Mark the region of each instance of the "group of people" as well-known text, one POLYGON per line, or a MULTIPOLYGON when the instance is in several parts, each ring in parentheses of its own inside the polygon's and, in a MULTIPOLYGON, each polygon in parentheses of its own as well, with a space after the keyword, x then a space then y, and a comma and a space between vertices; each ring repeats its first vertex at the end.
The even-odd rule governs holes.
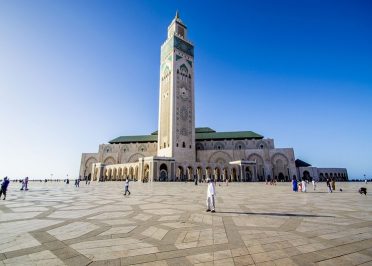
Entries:
MULTIPOLYGON (((292 190, 295 192, 307 192, 308 189, 307 186, 309 183, 309 181, 304 179, 301 180, 303 181, 297 181, 297 178, 294 176, 292 180, 292 190)), ((331 193, 336 190, 336 183, 334 179, 327 179, 326 185, 327 185, 328 192, 331 193)), ((312 180, 313 191, 315 191, 317 186, 317 182, 314 180, 312 180)))
POLYGON ((27 192, 28 188, 28 185, 29 179, 30 178, 26 177, 22 180, 22 185, 20 190, 26 190, 27 192))
POLYGON ((327 178, 326 182, 328 190, 329 193, 333 193, 331 192, 335 191, 336 187, 335 186, 335 181, 336 180, 327 178))
POLYGON ((268 185, 268 184, 276 186, 277 184, 277 179, 276 178, 270 179, 271 178, 267 179, 266 178, 265 184, 268 185))
MULTIPOLYGON (((1 185, 0 192, 0 199, 3 194, 3 200, 7 199, 6 198, 7 190, 10 183, 10 181, 8 177, 6 175, 6 178, 5 176, 1 185)), ((21 181, 22 185, 20 190, 28 190, 28 185, 29 179, 30 178, 26 177, 21 181)))

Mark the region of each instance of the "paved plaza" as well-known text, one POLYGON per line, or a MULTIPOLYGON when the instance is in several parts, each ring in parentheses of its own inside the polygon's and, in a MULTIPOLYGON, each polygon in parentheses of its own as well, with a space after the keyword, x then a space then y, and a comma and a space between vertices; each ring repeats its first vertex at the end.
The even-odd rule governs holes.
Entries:
POLYGON ((0 202, 0 265, 188 265, 310 265, 314 263, 321 265, 372 265, 372 197, 358 195, 357 190, 362 183, 336 183, 337 189, 342 188, 343 192, 328 194, 324 183, 318 184, 317 192, 293 193, 289 182, 272 186, 261 183, 234 183, 217 185, 216 213, 205 213, 206 184, 180 183, 130 183, 131 196, 123 196, 123 182, 94 183, 76 188, 72 184, 31 182, 29 191, 19 191, 20 184, 12 182, 9 188, 8 200, 0 202))

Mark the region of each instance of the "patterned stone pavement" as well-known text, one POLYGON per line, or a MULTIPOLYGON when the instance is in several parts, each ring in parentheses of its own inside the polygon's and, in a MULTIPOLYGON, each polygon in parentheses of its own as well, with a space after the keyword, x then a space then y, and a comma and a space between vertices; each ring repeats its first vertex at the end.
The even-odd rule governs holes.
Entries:
POLYGON ((79 188, 61 183, 45 183, 31 182, 29 192, 19 191, 19 184, 10 183, 8 200, 0 202, 0 265, 188 265, 372 265, 372 197, 359 195, 356 191, 363 184, 351 183, 337 183, 344 191, 327 194, 325 184, 318 184, 318 190, 305 193, 292 193, 288 182, 273 186, 257 183, 239 183, 217 186, 216 214, 205 213, 206 184, 178 183, 130 183, 131 196, 123 196, 123 182, 96 183, 86 186, 83 182, 79 188))

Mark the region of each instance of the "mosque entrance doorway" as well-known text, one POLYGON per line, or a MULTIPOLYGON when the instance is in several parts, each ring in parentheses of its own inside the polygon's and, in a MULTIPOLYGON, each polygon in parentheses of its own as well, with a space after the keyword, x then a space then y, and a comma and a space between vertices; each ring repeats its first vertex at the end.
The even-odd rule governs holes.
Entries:
POLYGON ((252 175, 249 167, 246 167, 245 170, 245 181, 247 182, 251 182, 252 180, 252 175))
POLYGON ((310 180, 311 179, 310 174, 308 171, 304 171, 303 174, 303 179, 306 180, 310 180))
POLYGON ((184 181, 185 176, 183 167, 181 166, 180 165, 177 169, 177 173, 176 178, 177 176, 177 181, 184 181))
POLYGON ((232 180, 231 181, 235 182, 239 181, 237 179, 237 173, 235 168, 232 168, 232 173, 231 178, 232 180))
POLYGON ((167 165, 165 164, 161 164, 160 169, 159 181, 167 181, 168 179, 168 174, 167 165))

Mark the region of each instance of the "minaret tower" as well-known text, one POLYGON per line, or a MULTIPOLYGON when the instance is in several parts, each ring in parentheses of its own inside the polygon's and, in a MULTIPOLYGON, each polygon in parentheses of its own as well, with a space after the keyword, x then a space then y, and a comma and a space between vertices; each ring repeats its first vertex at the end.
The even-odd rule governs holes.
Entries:
POLYGON ((187 26, 180 20, 178 10, 175 17, 172 21, 168 28, 168 35, 167 39, 161 47, 160 83, 159 108, 158 141, 158 156, 169 157, 174 158, 176 162, 195 162, 195 134, 194 89, 194 46, 187 38, 187 26))

